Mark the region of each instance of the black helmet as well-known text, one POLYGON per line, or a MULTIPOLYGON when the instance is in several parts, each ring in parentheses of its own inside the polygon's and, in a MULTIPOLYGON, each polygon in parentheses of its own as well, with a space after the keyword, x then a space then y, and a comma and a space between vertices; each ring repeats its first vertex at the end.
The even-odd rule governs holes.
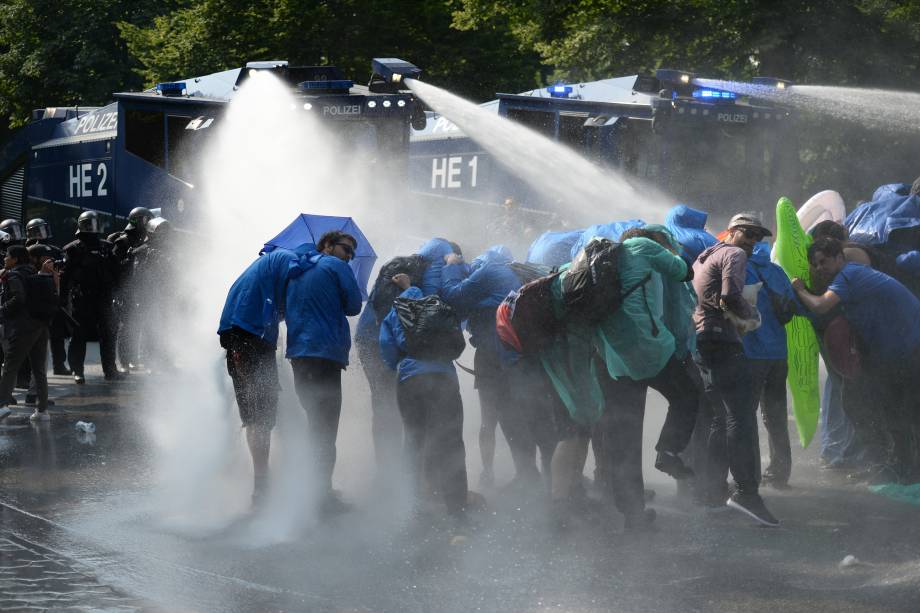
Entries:
POLYGON ((101 225, 99 221, 98 215, 95 211, 89 210, 84 212, 78 217, 77 224, 77 233, 98 234, 101 232, 101 225))
POLYGON ((23 232, 21 223, 17 220, 13 219, 6 219, 0 223, 0 229, 10 235, 12 242, 20 241, 24 240, 25 236, 23 232))
POLYGON ((125 230, 136 230, 145 231, 148 222, 155 217, 150 210, 144 207, 136 207, 130 211, 128 218, 128 223, 125 228, 125 230))
POLYGON ((34 218, 27 223, 26 228, 26 237, 30 239, 45 240, 51 238, 52 234, 50 224, 41 218, 34 218))

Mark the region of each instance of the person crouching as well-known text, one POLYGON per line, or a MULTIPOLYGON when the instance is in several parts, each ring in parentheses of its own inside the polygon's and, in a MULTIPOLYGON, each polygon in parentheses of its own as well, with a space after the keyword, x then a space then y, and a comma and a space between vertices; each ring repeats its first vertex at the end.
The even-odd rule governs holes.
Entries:
MULTIPOLYGON (((404 452, 406 464, 417 493, 424 478, 443 496, 449 515, 460 523, 465 523, 468 491, 465 450, 463 439, 463 409, 457 375, 452 361, 415 358, 408 350, 405 331, 394 307, 382 321, 379 342, 382 359, 390 368, 398 371, 397 402, 404 428, 404 452)), ((424 298, 421 289, 411 286, 408 274, 396 274, 392 280, 402 291, 400 298, 417 299, 424 298)))

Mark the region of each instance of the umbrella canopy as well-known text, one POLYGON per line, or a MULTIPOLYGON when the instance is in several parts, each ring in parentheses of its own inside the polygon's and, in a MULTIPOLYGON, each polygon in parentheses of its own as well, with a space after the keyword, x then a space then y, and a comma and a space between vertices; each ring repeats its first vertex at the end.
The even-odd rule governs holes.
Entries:
POLYGON ((324 233, 336 230, 353 235, 357 241, 355 256, 349 263, 354 273, 361 291, 363 300, 367 300, 367 285, 377 257, 376 253, 363 233, 351 217, 330 216, 307 214, 300 214, 289 225, 273 238, 265 243, 261 253, 267 253, 279 247, 303 253, 308 248, 313 249, 324 233))

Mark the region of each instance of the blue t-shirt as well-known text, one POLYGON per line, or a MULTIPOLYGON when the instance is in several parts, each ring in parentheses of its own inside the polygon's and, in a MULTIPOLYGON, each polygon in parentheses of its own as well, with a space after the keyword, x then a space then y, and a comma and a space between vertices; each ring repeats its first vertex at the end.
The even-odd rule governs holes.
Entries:
POLYGON ((868 353, 867 357, 872 363, 881 364, 895 363, 907 358, 920 348, 920 326, 915 325, 920 315, 920 301, 900 283, 891 277, 864 265, 849 263, 836 276, 828 289, 840 298, 844 315, 860 336, 868 353))

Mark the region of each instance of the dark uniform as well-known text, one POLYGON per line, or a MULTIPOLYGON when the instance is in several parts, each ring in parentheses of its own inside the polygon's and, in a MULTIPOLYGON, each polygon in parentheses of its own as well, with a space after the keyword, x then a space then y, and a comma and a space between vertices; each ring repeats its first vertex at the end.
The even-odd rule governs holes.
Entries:
POLYGON ((174 251, 170 238, 170 224, 165 219, 158 217, 147 222, 147 237, 144 243, 131 249, 131 259, 132 267, 131 278, 135 280, 132 291, 134 312, 131 327, 135 329, 139 343, 139 351, 151 369, 172 370, 163 340, 162 329, 170 327, 169 322, 175 316, 176 300, 164 300, 160 290, 168 285, 175 269, 174 251))
POLYGON ((115 338, 112 303, 117 276, 117 262, 113 253, 113 245, 100 237, 98 233, 78 230, 77 239, 64 247, 64 264, 61 283, 61 292, 77 323, 69 348, 69 361, 76 382, 84 383, 84 365, 87 341, 98 340, 104 374, 107 380, 119 379, 115 357, 115 338))
POLYGON ((140 332, 137 323, 137 313, 139 300, 136 282, 134 255, 136 250, 147 243, 147 234, 146 225, 154 216, 146 207, 136 207, 129 213, 128 223, 123 230, 110 234, 107 239, 113 246, 113 254, 117 263, 118 280, 113 299, 114 332, 117 336, 117 349, 118 359, 123 369, 128 369, 138 364, 140 332))
MULTIPOLYGON (((49 337, 54 375, 67 375, 72 374, 67 365, 67 358, 65 344, 66 339, 71 336, 70 324, 63 312, 58 311, 52 320, 49 329, 49 337)), ((34 245, 43 245, 55 262, 61 262, 64 256, 62 248, 46 243, 43 239, 29 239, 25 242, 27 247, 34 245)))

